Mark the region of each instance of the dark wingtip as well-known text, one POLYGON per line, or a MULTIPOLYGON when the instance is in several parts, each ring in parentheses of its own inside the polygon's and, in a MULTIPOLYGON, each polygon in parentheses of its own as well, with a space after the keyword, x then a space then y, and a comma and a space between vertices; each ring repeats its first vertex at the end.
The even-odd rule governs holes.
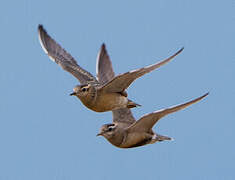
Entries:
POLYGON ((184 49, 184 47, 183 47, 175 54, 177 55, 183 51, 184 49))
POLYGON ((101 46, 101 49, 105 50, 106 48, 106 46, 104 42, 103 42, 101 46))
MULTIPOLYGON (((208 96, 209 92, 208 92, 203 95, 189 102, 190 105, 195 103, 198 102, 203 99, 207 96, 208 96)), ((186 104, 187 104, 187 103, 186 102, 186 104)))
POLYGON ((209 92, 208 92, 201 97, 203 98, 209 95, 209 92))
POLYGON ((41 24, 38 25, 38 30, 42 30, 43 29, 43 25, 41 24))
POLYGON ((105 43, 102 43, 101 48, 101 50, 100 50, 102 54, 105 53, 103 54, 107 54, 106 46, 105 43))
POLYGON ((47 33, 42 24, 39 24, 38 27, 38 32, 39 34, 43 33, 47 33))

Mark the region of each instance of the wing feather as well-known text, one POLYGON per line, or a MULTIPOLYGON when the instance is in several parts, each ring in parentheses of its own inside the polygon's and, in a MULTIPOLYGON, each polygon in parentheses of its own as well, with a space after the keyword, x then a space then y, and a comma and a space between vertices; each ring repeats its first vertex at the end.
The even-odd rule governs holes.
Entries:
MULTIPOLYGON (((98 54, 97 59, 96 69, 97 75, 99 82, 103 84, 111 80, 115 77, 115 74, 112 65, 112 63, 109 57, 106 49, 104 44, 102 44, 101 48, 98 54)), ((135 122, 135 118, 134 118, 130 109, 128 108, 123 108, 121 109, 113 110, 112 112, 113 118, 113 122, 120 122, 125 123, 129 125, 135 122)))
POLYGON ((161 62, 155 64, 142 68, 124 73, 117 76, 107 83, 101 87, 101 89, 107 92, 122 92, 130 86, 130 85, 133 81, 147 73, 148 73, 161 66, 167 63, 180 53, 182 52, 184 48, 181 48, 180 50, 173 55, 166 59, 161 61, 161 62))
POLYGON ((134 123, 135 123, 136 120, 135 119, 133 116, 132 111, 128 108, 123 108, 121 109, 114 110, 112 111, 113 117, 113 122, 116 123, 114 122, 119 122, 126 123, 130 125, 134 123))
POLYGON ((102 45, 99 52, 97 57, 96 72, 98 80, 101 84, 104 84, 113 79, 115 75, 112 67, 112 63, 109 57, 108 53, 106 49, 105 44, 102 44, 102 45))
POLYGON ((178 105, 165 109, 159 110, 149 114, 147 114, 142 117, 127 129, 130 131, 135 132, 137 131, 146 132, 150 131, 155 124, 156 123, 163 117, 169 114, 176 112, 185 108, 201 100, 206 97, 209 93, 206 93, 206 94, 191 101, 187 102, 183 104, 178 105))
POLYGON ((41 24, 38 27, 39 40, 42 47, 45 52, 49 57, 52 60, 62 67, 65 70, 69 72, 79 80, 81 84, 85 84, 89 82, 97 82, 97 81, 94 76, 93 77, 90 73, 79 66, 74 58, 68 53, 53 39, 48 35, 46 31, 41 24))

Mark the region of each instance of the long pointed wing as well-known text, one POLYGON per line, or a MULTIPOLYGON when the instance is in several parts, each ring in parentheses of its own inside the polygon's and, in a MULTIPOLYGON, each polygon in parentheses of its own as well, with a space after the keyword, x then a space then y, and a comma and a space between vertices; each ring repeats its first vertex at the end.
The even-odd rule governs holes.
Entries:
POLYGON ((102 44, 102 45, 98 54, 96 63, 96 72, 98 80, 101 84, 105 84, 106 83, 115 77, 115 75, 112 67, 112 63, 110 59, 106 49, 105 44, 102 44))
POLYGON ((129 131, 137 131, 146 132, 150 130, 151 130, 154 125, 154 124, 158 122, 158 120, 167 115, 183 109, 201 100, 209 94, 210 93, 207 93, 202 96, 191 101, 187 102, 183 104, 178 105, 165 109, 157 111, 154 112, 149 114, 145 115, 139 120, 128 128, 129 131))
MULTIPOLYGON (((113 70, 112 63, 109 57, 105 47, 105 44, 102 44, 101 48, 98 54, 97 59, 96 69, 97 75, 99 82, 103 84, 111 80, 115 77, 115 74, 113 70)), ((113 122, 121 122, 129 124, 131 124, 135 122, 135 118, 134 118, 130 109, 128 108, 123 108, 121 109, 114 110, 112 111, 113 117, 113 122)))
POLYGON ((46 31, 41 24, 38 27, 39 40, 42 47, 45 52, 49 57, 51 60, 55 62, 59 65, 65 70, 69 72, 79 80, 81 84, 85 84, 89 82, 97 82, 97 81, 94 76, 93 76, 88 72, 79 66, 74 58, 68 53, 53 39, 48 35, 46 31))
POLYGON ((170 57, 160 62, 146 67, 131 71, 127 72, 128 73, 121 74, 117 76, 109 82, 105 84, 105 85, 101 87, 102 89, 103 90, 107 92, 122 92, 130 86, 130 85, 133 81, 147 73, 148 73, 161 66, 167 63, 176 56, 183 51, 184 48, 181 48, 180 50, 170 57))

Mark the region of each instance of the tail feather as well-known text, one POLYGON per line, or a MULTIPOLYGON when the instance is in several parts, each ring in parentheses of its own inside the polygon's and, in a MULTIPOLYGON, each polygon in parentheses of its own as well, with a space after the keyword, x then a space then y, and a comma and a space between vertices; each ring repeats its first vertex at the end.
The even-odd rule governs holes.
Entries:
POLYGON ((158 137, 158 141, 170 140, 171 142, 172 138, 170 137, 160 135, 158 135, 157 139, 158 137))
POLYGON ((128 100, 127 108, 133 108, 138 106, 142 106, 130 100, 128 100))
POLYGON ((174 139, 170 137, 157 134, 154 134, 153 139, 152 137, 152 142, 151 143, 159 142, 167 140, 169 141, 173 141, 174 139))

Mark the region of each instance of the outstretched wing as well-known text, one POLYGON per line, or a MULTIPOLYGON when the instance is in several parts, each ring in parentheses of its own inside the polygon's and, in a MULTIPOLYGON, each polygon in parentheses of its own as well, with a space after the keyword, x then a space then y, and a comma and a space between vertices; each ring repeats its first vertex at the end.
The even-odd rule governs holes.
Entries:
POLYGON ((102 44, 102 45, 98 54, 96 63, 96 72, 98 80, 101 84, 105 84, 106 83, 112 79, 113 79, 115 75, 112 67, 112 63, 110 59, 106 49, 105 44, 102 44))
MULTIPOLYGON (((115 74, 113 70, 112 63, 109 57, 104 44, 103 43, 97 57, 96 71, 97 73, 98 81, 103 84, 111 80, 115 77, 115 74)), ((121 122, 129 124, 129 125, 135 122, 135 118, 134 118, 130 109, 128 108, 123 108, 121 109, 114 110, 112 111, 113 117, 113 122, 121 122)))
POLYGON ((145 115, 139 120, 128 128, 128 131, 135 132, 137 131, 146 132, 150 130, 151 130, 155 123, 157 123, 159 119, 160 119, 165 116, 169 114, 183 109, 201 100, 209 94, 210 93, 207 93, 202 96, 191 101, 187 102, 183 104, 178 105, 165 109, 157 111, 154 112, 149 114, 145 115))
POLYGON ((97 82, 97 81, 94 76, 93 76, 88 72, 79 66, 74 58, 68 53, 53 39, 48 35, 46 31, 41 24, 38 27, 38 31, 40 43, 42 47, 45 52, 49 57, 52 60, 62 67, 65 70, 69 72, 73 75, 79 80, 81 84, 85 84, 89 82, 97 82))
POLYGON ((133 81, 147 73, 148 73, 161 66, 167 63, 176 56, 183 51, 183 48, 180 49, 180 50, 170 57, 160 62, 146 67, 131 71, 127 72, 128 73, 121 74, 117 76, 100 88, 103 90, 107 92, 122 92, 130 86, 130 85, 133 81))

